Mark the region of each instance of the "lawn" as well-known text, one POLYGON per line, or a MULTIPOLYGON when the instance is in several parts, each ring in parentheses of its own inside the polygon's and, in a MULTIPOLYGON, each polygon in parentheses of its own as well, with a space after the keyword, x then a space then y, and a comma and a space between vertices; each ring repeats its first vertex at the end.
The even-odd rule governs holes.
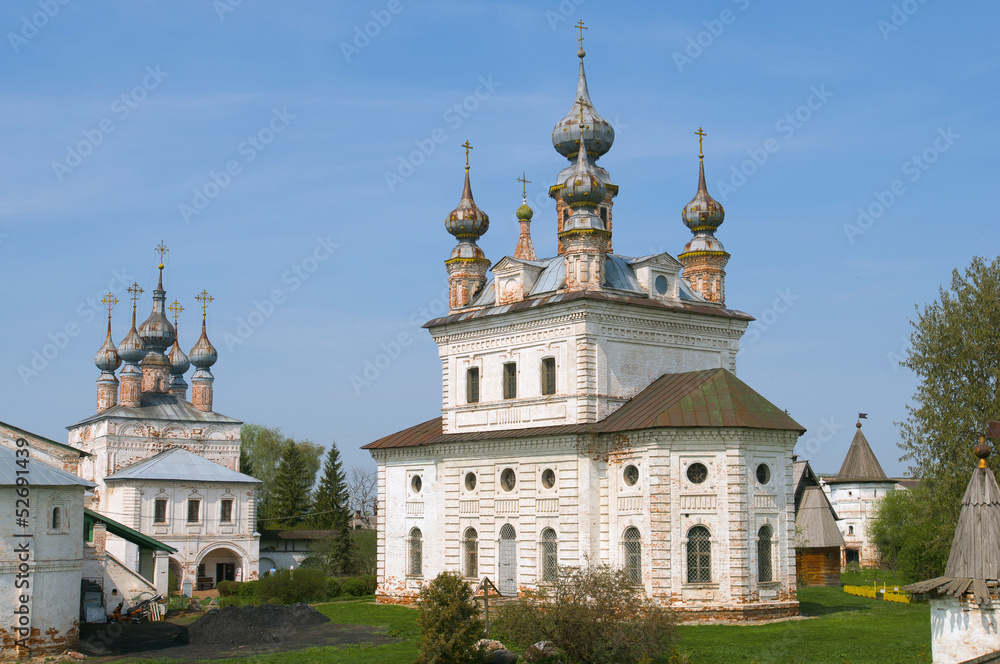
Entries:
POLYGON ((815 664, 911 664, 930 661, 930 630, 929 607, 926 603, 912 605, 878 601, 845 594, 840 588, 800 588, 800 614, 819 617, 757 626, 721 625, 681 626, 681 650, 690 657, 692 664, 729 664, 757 662, 761 664, 789 664, 793 662, 815 664))
MULTIPOLYGON (((694 625, 681 627, 681 651, 689 657, 690 664, 846 664, 912 664, 930 661, 930 635, 929 608, 927 604, 899 604, 846 595, 840 588, 802 588, 799 592, 801 614, 817 617, 762 625, 694 625)), ((375 647, 321 647, 244 659, 220 660, 212 664, 235 664, 250 661, 254 664, 329 664, 351 663, 410 664, 417 656, 416 611, 408 608, 374 604, 370 600, 321 604, 315 607, 336 623, 385 626, 390 635, 402 638, 401 642, 375 647)), ((165 664, 165 660, 145 660, 150 663, 165 664)))

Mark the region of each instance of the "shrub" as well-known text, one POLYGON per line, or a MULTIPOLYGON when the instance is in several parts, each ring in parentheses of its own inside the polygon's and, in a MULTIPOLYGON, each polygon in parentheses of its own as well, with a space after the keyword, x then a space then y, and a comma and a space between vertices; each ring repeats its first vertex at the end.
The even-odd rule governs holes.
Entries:
POLYGON ((221 596, 219 600, 219 608, 236 607, 243 606, 243 602, 239 596, 233 595, 229 595, 227 596, 221 596))
POLYGON ((421 631, 419 642, 420 652, 414 664, 481 664, 485 659, 485 652, 476 644, 483 634, 483 625, 472 597, 472 589, 458 574, 446 572, 439 575, 427 586, 421 590, 417 623, 421 631))
POLYGON ((526 590, 522 599, 498 607, 496 627, 509 638, 521 643, 531 643, 543 640, 551 641, 563 654, 563 660, 571 664, 596 664, 647 661, 658 658, 671 651, 678 640, 673 612, 651 601, 625 570, 607 565, 591 565, 579 568, 559 568, 555 582, 532 590, 526 590))
POLYGON ((342 594, 359 597, 374 594, 376 589, 377 583, 376 576, 366 576, 355 577, 345 580, 341 589, 342 594))
POLYGON ((343 580, 336 578, 328 578, 326 581, 326 594, 328 598, 334 598, 340 596, 342 589, 343 580))
POLYGON ((240 584, 232 581, 223 580, 218 582, 217 589, 220 597, 228 597, 236 594, 240 584))

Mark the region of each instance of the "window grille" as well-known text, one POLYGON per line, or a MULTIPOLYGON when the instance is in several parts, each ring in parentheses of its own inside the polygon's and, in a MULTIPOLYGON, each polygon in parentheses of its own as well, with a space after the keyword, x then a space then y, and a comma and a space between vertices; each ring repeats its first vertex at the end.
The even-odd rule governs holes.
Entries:
POLYGON ((541 580, 544 582, 556 582, 558 566, 557 545, 557 537, 555 532, 552 528, 548 528, 542 531, 541 543, 542 563, 541 580))
POLYGON ((758 578, 759 582, 766 583, 773 581, 772 544, 772 530, 770 526, 764 525, 759 529, 758 534, 757 550, 758 556, 758 578))
POLYGON ((467 375, 467 403, 479 403, 479 367, 468 368, 467 375))
POLYGON ((409 544, 409 575, 414 576, 422 576, 422 534, 419 528, 414 528, 410 531, 409 544))
POLYGON ((695 526, 688 531, 687 556, 688 583, 711 583, 711 543, 709 530, 703 526, 695 526))
POLYGON ((154 506, 154 523, 166 523, 167 501, 166 499, 156 499, 154 506))
POLYGON ((542 395, 554 395, 556 392, 556 369, 555 358, 548 357, 542 359, 542 395))
POLYGON ((516 475, 513 469, 507 468, 501 472, 501 479, 500 483, 503 490, 508 492, 513 490, 516 485, 516 475))
POLYGON ((465 532, 465 536, 463 541, 465 576, 467 577, 474 578, 478 576, 478 535, 476 530, 472 528, 468 528, 465 532))
POLYGON ((642 580, 641 553, 641 536, 639 530, 634 527, 630 527, 625 530, 623 538, 624 560, 624 568, 630 579, 634 583, 639 584, 642 580))
POLYGON ((200 500, 192 499, 188 501, 188 512, 187 519, 188 523, 195 523, 199 522, 200 500))
POLYGON ((517 385, 516 380, 517 374, 516 367, 516 363, 505 363, 503 366, 503 399, 513 399, 517 397, 517 385))
POLYGON ((231 523, 233 519, 232 516, 233 500, 227 499, 221 501, 221 516, 220 521, 224 523, 231 523))

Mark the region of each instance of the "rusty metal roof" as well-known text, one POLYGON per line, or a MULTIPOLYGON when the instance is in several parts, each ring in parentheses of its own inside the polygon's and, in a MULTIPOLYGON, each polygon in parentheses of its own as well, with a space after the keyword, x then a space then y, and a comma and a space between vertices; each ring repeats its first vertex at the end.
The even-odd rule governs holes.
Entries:
POLYGON ((827 483, 866 482, 885 482, 889 481, 868 443, 863 433, 859 422, 857 426, 857 430, 839 473, 836 478, 830 479, 827 483))
POLYGON ((725 427, 804 431, 803 427, 725 369, 711 369, 663 376, 603 420, 593 424, 576 424, 516 429, 499 429, 451 434, 442 434, 442 418, 436 418, 365 445, 362 449, 377 449, 421 446, 441 443, 595 433, 608 433, 664 427, 725 427))

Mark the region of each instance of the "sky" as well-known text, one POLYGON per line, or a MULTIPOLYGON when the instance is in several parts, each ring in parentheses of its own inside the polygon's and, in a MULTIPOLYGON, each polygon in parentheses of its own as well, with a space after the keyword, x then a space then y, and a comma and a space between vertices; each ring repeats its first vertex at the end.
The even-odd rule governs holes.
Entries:
POLYGON ((197 340, 202 289, 214 296, 207 315, 209 337, 217 348, 215 410, 244 421, 280 427, 287 435, 338 446, 347 465, 374 465, 360 445, 439 415, 441 365, 423 322, 443 313, 448 294, 444 262, 455 243, 443 223, 461 196, 465 141, 470 140, 473 192, 493 223, 479 244, 493 262, 515 251, 522 173, 526 174, 535 248, 541 257, 555 254, 555 212, 546 192, 567 162, 551 148, 551 128, 570 110, 576 91, 579 20, 584 20, 589 89, 596 108, 616 128, 614 147, 599 161, 620 189, 614 208, 614 250, 622 255, 678 254, 691 236, 679 217, 697 185, 697 128, 704 127, 708 189, 727 209, 718 236, 732 256, 727 269, 727 305, 755 316, 736 362, 740 378, 809 429, 795 448, 819 472, 837 472, 863 411, 866 437, 890 476, 907 471, 896 443, 917 379, 902 366, 913 318, 975 256, 996 257, 1000 231, 987 204, 997 175, 1000 53, 987 36, 1000 15, 997 3, 879 0, 816 3, 727 0, 694 3, 581 0, 506 2, 353 2, 8 0, 0 5, 0 115, 0 304, 0 420, 62 442, 66 427, 95 412, 95 353, 104 339, 105 314, 99 300, 110 290, 120 301, 112 314, 115 343, 128 332, 130 309, 125 287, 135 281, 147 290, 139 304, 140 323, 149 313, 162 240, 166 245, 164 280, 168 302, 181 302, 180 337, 185 351, 197 340))

